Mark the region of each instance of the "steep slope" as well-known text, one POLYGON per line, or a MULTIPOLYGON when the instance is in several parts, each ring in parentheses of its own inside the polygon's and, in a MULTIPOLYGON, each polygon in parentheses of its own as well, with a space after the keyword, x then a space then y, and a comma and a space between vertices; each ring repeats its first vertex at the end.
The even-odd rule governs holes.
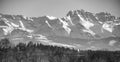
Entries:
POLYGON ((9 38, 12 43, 17 44, 20 42, 28 43, 29 41, 33 41, 38 43, 42 43, 46 44, 64 46, 77 48, 84 49, 103 49, 105 48, 113 50, 118 50, 120 46, 119 44, 120 32, 119 28, 120 26, 120 22, 119 18, 120 17, 116 18, 109 13, 105 13, 103 12, 94 14, 83 10, 70 10, 65 17, 61 18, 59 18, 51 16, 32 17, 27 17, 20 15, 16 15, 0 14, 0 39, 4 38, 5 37, 9 38))

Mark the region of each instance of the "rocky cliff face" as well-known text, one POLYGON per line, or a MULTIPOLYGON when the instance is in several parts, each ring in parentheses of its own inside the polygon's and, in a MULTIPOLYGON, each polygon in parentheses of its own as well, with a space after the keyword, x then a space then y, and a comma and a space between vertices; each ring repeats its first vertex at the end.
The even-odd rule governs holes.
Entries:
POLYGON ((42 43, 52 45, 57 45, 62 46, 73 47, 83 49, 105 49, 103 48, 112 49, 117 49, 117 51, 120 47, 120 29, 119 31, 120 25, 120 20, 118 16, 118 18, 114 16, 113 16, 109 13, 107 13, 103 12, 94 14, 83 10, 70 10, 65 17, 61 18, 59 18, 51 16, 32 17, 27 17, 20 15, 16 15, 0 14, 0 39, 5 38, 5 37, 9 38, 12 43, 17 44, 20 42, 28 43, 29 41, 33 41, 38 43, 42 43))

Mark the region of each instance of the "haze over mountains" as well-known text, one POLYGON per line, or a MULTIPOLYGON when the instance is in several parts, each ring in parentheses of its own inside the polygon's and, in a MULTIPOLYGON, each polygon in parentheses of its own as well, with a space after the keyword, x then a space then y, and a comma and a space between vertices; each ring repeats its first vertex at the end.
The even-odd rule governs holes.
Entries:
POLYGON ((0 39, 5 38, 9 38, 10 41, 15 45, 19 43, 20 42, 27 43, 30 41, 32 41, 36 43, 41 43, 49 45, 56 45, 68 47, 77 48, 84 50, 89 49, 96 50, 101 49, 116 50, 120 50, 120 17, 116 17, 112 15, 109 13, 102 12, 94 14, 95 13, 88 12, 84 10, 80 9, 82 10, 72 10, 67 13, 65 17, 61 18, 58 18, 53 16, 49 16, 33 17, 28 17, 20 15, 16 15, 0 14, 0 39))

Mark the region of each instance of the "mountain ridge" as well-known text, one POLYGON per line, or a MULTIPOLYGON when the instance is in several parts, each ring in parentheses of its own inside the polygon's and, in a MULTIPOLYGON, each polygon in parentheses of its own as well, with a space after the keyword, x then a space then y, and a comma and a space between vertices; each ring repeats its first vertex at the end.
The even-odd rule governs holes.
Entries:
MULTIPOLYGON (((24 39, 24 41, 30 39, 28 40, 38 40, 37 42, 41 41, 42 38, 41 39, 37 39, 42 36, 38 36, 38 38, 36 39, 37 35, 41 35, 45 37, 47 39, 42 43, 54 43, 58 44, 57 43, 54 38, 51 37, 53 36, 64 37, 73 39, 77 38, 75 39, 85 39, 89 40, 87 42, 94 40, 94 39, 99 40, 105 38, 114 37, 118 37, 119 35, 119 29, 118 29, 120 24, 120 20, 118 19, 116 19, 116 17, 111 15, 110 13, 105 13, 103 12, 95 14, 82 10, 71 10, 73 11, 69 11, 66 16, 62 18, 58 18, 53 16, 49 16, 33 17, 28 17, 20 15, 8 15, 0 14, 0 33, 1 31, 0 35, 1 35, 0 37, 7 37, 11 39, 12 42, 14 38, 15 40, 15 37, 18 37, 17 39, 20 40, 19 37, 24 39), (13 33, 17 32, 16 33, 16 34, 13 33), (49 40, 50 38, 52 40, 49 40), (3 33, 4 31, 4 35, 3 33), (3 24, 5 25, 2 25, 3 24), (14 34, 11 34, 12 33, 14 34), (49 36, 49 39, 48 38, 49 36)), ((68 39, 65 39, 63 42, 61 37, 61 40, 60 39, 57 41, 61 41, 64 43, 64 41, 68 39)), ((73 41, 77 41, 75 40, 74 40, 70 42, 72 43, 73 41)))

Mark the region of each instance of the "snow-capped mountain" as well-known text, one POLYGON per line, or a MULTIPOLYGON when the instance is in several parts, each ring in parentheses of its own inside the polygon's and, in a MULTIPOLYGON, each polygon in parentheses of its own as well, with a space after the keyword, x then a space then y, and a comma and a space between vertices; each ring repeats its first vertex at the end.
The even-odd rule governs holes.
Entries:
POLYGON ((49 16, 33 17, 28 17, 20 15, 16 15, 0 14, 0 39, 4 38, 6 37, 10 39, 10 40, 13 44, 17 44, 20 42, 28 43, 29 41, 33 41, 36 43, 44 43, 44 44, 64 46, 77 48, 82 49, 105 49, 103 48, 114 50, 119 50, 120 48, 120 29, 120 20, 118 16, 118 18, 114 16, 113 16, 109 13, 102 12, 94 14, 94 13, 89 12, 82 10, 72 10, 68 12, 66 16, 62 18, 58 18, 53 16, 49 16))

